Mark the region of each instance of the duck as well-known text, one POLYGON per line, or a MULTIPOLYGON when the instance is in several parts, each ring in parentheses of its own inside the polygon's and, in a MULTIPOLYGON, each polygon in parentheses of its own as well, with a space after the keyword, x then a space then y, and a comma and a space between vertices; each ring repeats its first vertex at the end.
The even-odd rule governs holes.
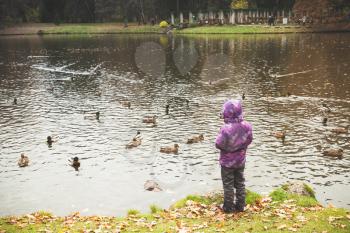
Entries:
POLYGON ((245 93, 243 93, 241 97, 243 101, 244 99, 245 101, 245 93))
POLYGON ((71 164, 69 165, 72 166, 74 168, 76 169, 74 170, 78 170, 80 166, 80 162, 78 157, 74 157, 72 161, 70 159, 71 164))
POLYGON ((179 145, 178 144, 174 144, 174 146, 161 147, 160 150, 160 152, 165 153, 172 153, 177 154, 178 152, 179 145))
POLYGON ((322 123, 325 127, 327 125, 328 119, 327 117, 324 117, 322 121, 322 123))
POLYGON ((344 133, 348 133, 348 129, 346 128, 341 127, 337 128, 331 129, 331 132, 338 133, 339 134, 344 133))
POLYGON ((130 142, 126 145, 126 149, 129 149, 140 146, 141 145, 142 139, 138 137, 134 137, 131 142, 130 142))
POLYGON ((168 103, 165 108, 165 112, 167 116, 169 114, 169 110, 170 106, 168 103))
POLYGON ((157 192, 162 191, 162 190, 157 182, 151 180, 147 180, 144 185, 144 189, 148 191, 153 191, 157 192))
POLYGON ((143 118, 143 123, 149 123, 156 124, 156 116, 151 116, 153 117, 149 116, 147 116, 143 118))
POLYGON ((285 141, 286 133, 286 131, 284 130, 282 131, 277 131, 273 133, 273 136, 277 138, 282 139, 283 143, 285 141))
POLYGON ((324 151, 323 150, 323 155, 326 156, 333 157, 342 158, 343 156, 343 150, 341 149, 329 149, 324 151))
POLYGON ((100 112, 99 111, 95 113, 96 117, 96 120, 99 120, 100 116, 100 112))
POLYGON ((17 98, 14 98, 13 104, 16 105, 17 105, 17 98))
POLYGON ((326 113, 331 113, 332 111, 330 107, 325 103, 322 103, 322 107, 323 107, 322 111, 326 113))
POLYGON ((131 104, 130 101, 121 101, 120 104, 124 107, 126 107, 131 108, 131 104))
POLYGON ((197 143, 204 140, 204 136, 205 135, 201 134, 197 136, 194 136, 190 138, 187 140, 187 144, 197 143))
POLYGON ((55 142, 52 137, 53 136, 48 136, 47 139, 47 143, 50 147, 53 143, 54 142, 55 142))
POLYGON ((18 162, 19 167, 25 167, 29 165, 29 158, 26 156, 25 155, 23 152, 21 155, 21 157, 18 162))

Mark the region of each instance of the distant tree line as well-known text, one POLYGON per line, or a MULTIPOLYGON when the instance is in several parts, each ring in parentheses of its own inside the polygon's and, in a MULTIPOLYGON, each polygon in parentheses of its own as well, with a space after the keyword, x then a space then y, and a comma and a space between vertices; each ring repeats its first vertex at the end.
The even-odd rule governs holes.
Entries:
MULTIPOLYGON (((14 23, 25 22, 36 22, 73 23, 103 22, 130 21, 142 23, 155 22, 165 19, 169 19, 171 11, 177 16, 180 11, 185 12, 191 11, 194 13, 200 11, 204 12, 222 10, 229 10, 237 6, 240 8, 257 8, 273 10, 282 9, 292 9, 295 0, 0 0, 0 22, 14 23)), ((347 4, 350 0, 329 0, 339 7, 347 4)))

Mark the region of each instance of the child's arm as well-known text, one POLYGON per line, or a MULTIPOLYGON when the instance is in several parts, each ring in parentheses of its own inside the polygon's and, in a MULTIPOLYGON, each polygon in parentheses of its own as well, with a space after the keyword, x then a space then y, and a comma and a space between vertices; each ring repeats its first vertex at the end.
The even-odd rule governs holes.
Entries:
POLYGON ((219 133, 216 139, 215 144, 215 145, 217 149, 225 151, 226 146, 227 142, 227 136, 226 138, 225 133, 223 129, 224 128, 221 128, 219 133))

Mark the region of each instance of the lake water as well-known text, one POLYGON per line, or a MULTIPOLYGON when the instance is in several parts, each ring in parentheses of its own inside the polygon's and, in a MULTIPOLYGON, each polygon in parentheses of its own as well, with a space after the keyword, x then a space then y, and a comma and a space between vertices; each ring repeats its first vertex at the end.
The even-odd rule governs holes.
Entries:
POLYGON ((230 98, 240 98, 244 92, 246 97, 244 101, 245 119, 253 124, 254 140, 248 151, 246 170, 246 187, 257 192, 268 193, 275 187, 289 180, 300 180, 308 182, 315 188, 319 200, 324 204, 331 203, 340 207, 350 208, 350 179, 349 134, 337 134, 330 132, 333 127, 348 127, 350 119, 350 34, 309 34, 176 37, 136 35, 132 36, 26 36, 0 37, 0 215, 29 213, 40 210, 48 210, 60 216, 77 210, 84 214, 122 215, 131 208, 147 211, 149 205, 154 204, 165 207, 189 194, 197 193, 201 194, 221 188, 220 171, 214 141, 222 122, 219 116, 223 102, 230 98), (322 150, 335 147, 344 149, 344 159, 323 157, 322 150), (124 147, 140 129, 143 140, 140 147, 128 150, 124 147), (143 187, 145 180, 156 180, 163 188, 163 192, 147 192, 143 187), (181 146, 178 155, 159 153, 159 147, 177 143, 181 146), (189 136, 203 133, 206 139, 201 143, 190 145, 184 144, 189 136), (22 151, 30 157, 30 166, 19 169, 17 162, 22 151), (68 159, 78 156, 82 162, 78 172, 69 166, 68 159), (326 127, 322 123, 324 113, 321 103, 326 103, 331 109, 326 127), (271 135, 274 131, 286 129, 285 144, 271 135), (157 115, 157 126, 142 123, 142 117, 157 115), (48 135, 55 135, 58 139, 50 149, 45 142, 48 135), (120 101, 131 101, 131 108, 123 107, 120 101), (98 110, 101 114, 99 122, 94 115, 98 110), (169 115, 164 112, 167 103, 170 107, 169 115), (17 105, 13 104, 13 98, 17 98, 17 105), (293 95, 284 97, 289 92, 293 95))

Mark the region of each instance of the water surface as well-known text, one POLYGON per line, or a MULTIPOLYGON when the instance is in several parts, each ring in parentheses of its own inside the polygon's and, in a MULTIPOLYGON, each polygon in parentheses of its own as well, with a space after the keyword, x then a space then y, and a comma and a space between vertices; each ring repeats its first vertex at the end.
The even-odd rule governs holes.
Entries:
POLYGON ((139 36, 51 36, 0 37, 0 211, 1 215, 28 213, 39 210, 50 210, 59 215, 77 211, 88 214, 120 215, 130 208, 146 211, 151 203, 167 207, 176 200, 193 193, 203 193, 221 188, 220 170, 218 164, 218 152, 214 146, 214 140, 222 123, 219 117, 222 103, 229 98, 240 98, 243 92, 246 96, 244 102, 245 118, 254 125, 254 143, 249 147, 246 168, 247 189, 265 193, 288 180, 302 180, 310 183, 315 187, 318 199, 324 204, 329 203, 342 207, 350 208, 350 181, 349 134, 334 134, 330 130, 335 127, 348 127, 350 118, 350 34, 333 34, 247 35, 223 37, 211 36, 189 37, 139 36), (344 159, 325 158, 321 151, 331 147, 343 148, 344 159), (149 179, 158 181, 165 191, 156 193, 144 191, 143 184, 149 179), (138 129, 144 140, 139 148, 129 150, 124 147, 136 133, 138 129), (180 143, 179 155, 160 154, 159 147, 180 143), (205 135, 204 142, 192 145, 185 144, 188 137, 200 133, 205 135), (29 167, 19 168, 16 162, 23 151, 31 160, 29 167), (68 159, 77 156, 81 159, 81 167, 78 173, 68 165, 68 159), (329 120, 327 126, 321 125, 324 114, 321 103, 326 103, 332 110, 327 116, 329 120), (273 137, 272 132, 285 129, 287 133, 285 144, 273 137), (158 115, 156 127, 142 123, 142 117, 158 115), (50 149, 45 142, 48 135, 56 135, 59 139, 50 149), (131 109, 123 107, 120 101, 131 101, 131 109), (169 116, 165 114, 165 104, 170 104, 169 116), (99 121, 94 118, 95 111, 102 113, 99 121), (18 105, 13 104, 13 98, 18 98, 18 105), (289 91, 290 97, 285 96, 289 91))

